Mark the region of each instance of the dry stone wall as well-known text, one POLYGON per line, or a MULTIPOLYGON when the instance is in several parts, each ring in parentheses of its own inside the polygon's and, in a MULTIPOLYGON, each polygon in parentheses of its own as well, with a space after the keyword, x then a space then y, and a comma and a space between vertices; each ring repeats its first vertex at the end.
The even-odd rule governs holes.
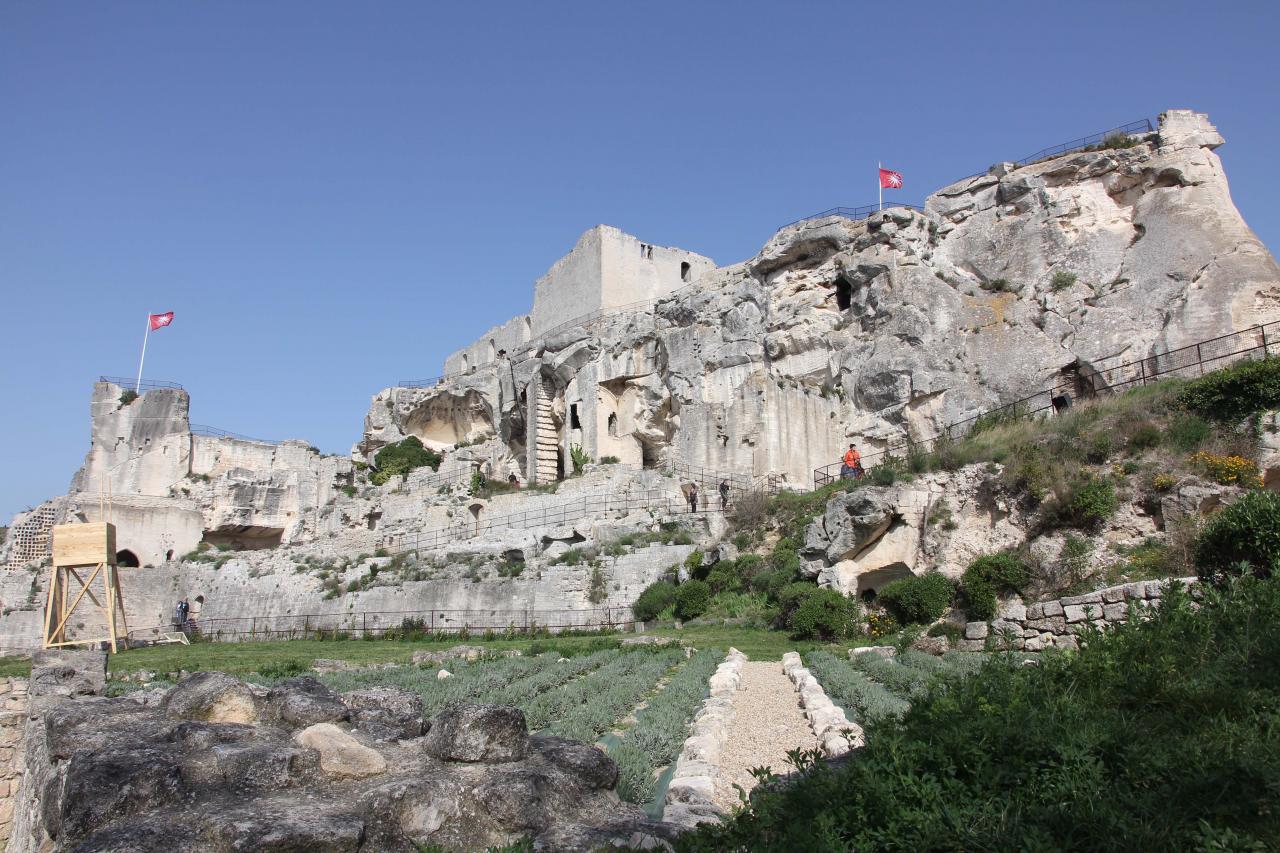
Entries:
POLYGON ((16 800, 21 779, 25 771, 25 753, 22 740, 27 716, 27 680, 19 678, 2 678, 0 682, 0 848, 7 843, 11 834, 16 800))
POLYGON ((783 654, 782 663, 783 671, 795 686, 807 719, 826 757, 836 757, 865 744, 865 739, 861 726, 848 720, 844 712, 830 700, 819 681, 804 666, 800 655, 794 651, 783 654))
POLYGON ((1016 650, 1039 651, 1050 648, 1079 648, 1078 633, 1085 628, 1103 629, 1128 620, 1131 611, 1140 617, 1143 611, 1157 607, 1170 583, 1176 583, 1188 586, 1198 582, 1196 577, 1168 580, 1140 581, 1105 588, 1081 595, 1072 596, 1026 605, 1016 601, 1005 603, 1000 609, 998 618, 990 622, 969 622, 965 628, 965 636, 957 645, 963 651, 981 651, 989 645, 999 648, 1010 646, 1016 650))

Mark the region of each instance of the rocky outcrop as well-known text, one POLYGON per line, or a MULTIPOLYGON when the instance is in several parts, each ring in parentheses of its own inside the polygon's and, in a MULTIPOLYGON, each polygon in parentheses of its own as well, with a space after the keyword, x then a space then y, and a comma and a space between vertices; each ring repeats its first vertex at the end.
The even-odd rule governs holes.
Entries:
POLYGON ((307 723, 318 715, 331 716, 332 697, 306 679, 291 679, 268 692, 214 672, 185 678, 158 706, 122 699, 47 697, 32 712, 23 738, 29 773, 20 792, 11 851, 201 851, 274 850, 411 852, 426 847, 478 850, 532 836, 538 849, 588 850, 618 842, 647 847, 672 836, 675 828, 648 820, 638 808, 621 803, 613 792, 618 770, 610 759, 593 746, 553 737, 527 735, 522 714, 515 708, 458 706, 435 718, 425 739, 403 697, 391 695, 384 714, 375 713, 376 697, 365 690, 341 703, 357 727, 339 721, 307 723), (370 724, 396 727, 407 737, 375 739, 366 728, 370 724))

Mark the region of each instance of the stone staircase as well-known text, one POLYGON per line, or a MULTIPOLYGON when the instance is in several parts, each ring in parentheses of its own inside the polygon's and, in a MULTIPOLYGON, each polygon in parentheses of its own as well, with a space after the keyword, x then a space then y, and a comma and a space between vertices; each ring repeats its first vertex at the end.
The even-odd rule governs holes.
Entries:
POLYGON ((544 382, 537 382, 535 386, 535 453, 534 482, 540 484, 555 482, 558 478, 558 461, 556 432, 552 415, 552 398, 544 382))

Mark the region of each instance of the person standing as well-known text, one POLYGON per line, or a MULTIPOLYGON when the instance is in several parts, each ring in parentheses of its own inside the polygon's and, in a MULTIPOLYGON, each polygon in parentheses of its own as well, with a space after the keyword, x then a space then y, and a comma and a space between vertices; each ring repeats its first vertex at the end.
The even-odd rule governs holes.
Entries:
POLYGON ((697 485, 691 483, 690 486, 687 497, 690 507, 690 511, 694 513, 698 512, 698 490, 697 485))
POLYGON ((730 488, 726 480, 722 480, 719 485, 719 491, 722 511, 727 510, 730 488))
POLYGON ((841 475, 841 479, 858 478, 861 476, 861 456, 855 445, 851 443, 842 460, 841 475))

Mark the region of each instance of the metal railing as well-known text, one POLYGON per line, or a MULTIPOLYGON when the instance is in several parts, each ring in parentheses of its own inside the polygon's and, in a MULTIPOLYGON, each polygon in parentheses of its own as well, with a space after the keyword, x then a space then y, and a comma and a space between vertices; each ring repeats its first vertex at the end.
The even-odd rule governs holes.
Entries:
MULTIPOLYGON (((425 633, 446 634, 496 632, 530 633, 534 631, 599 630, 630 630, 634 625, 634 618, 629 607, 548 610, 530 609, 507 610, 461 609, 437 609, 245 616, 188 620, 186 629, 203 641, 239 641, 330 638, 341 635, 352 637, 379 637, 408 625, 425 633)), ((140 640, 175 629, 170 625, 134 629, 129 632, 130 639, 140 640)))
POLYGON ((276 446, 283 444, 284 440, 275 440, 250 437, 207 425, 190 424, 190 432, 194 435, 213 438, 224 438, 276 446))
POLYGON ((151 390, 185 390, 183 386, 178 383, 159 380, 143 380, 139 385, 135 377, 125 377, 100 375, 98 381, 107 382, 132 390, 136 387, 143 392, 151 390))
POLYGON ((1043 149, 1027 157, 1015 162, 1019 165, 1027 165, 1045 159, 1098 145, 1115 136, 1129 136, 1152 133, 1155 129, 1150 119, 1145 118, 1133 122, 1043 149))
MULTIPOLYGON (((904 441, 890 447, 862 456, 863 468, 870 468, 900 454, 933 451, 939 441, 956 441, 972 433, 976 426, 1041 416, 1054 409, 1053 398, 1065 393, 1076 399, 1091 399, 1103 394, 1165 378, 1191 375, 1198 376, 1240 361, 1267 358, 1271 345, 1280 345, 1280 321, 1273 321, 1135 360, 1120 362, 1121 355, 1102 360, 1096 364, 1082 367, 1074 376, 1061 379, 1051 386, 1014 401, 949 424, 937 435, 917 441, 904 441)), ((815 469, 813 473, 814 487, 819 488, 840 478, 841 463, 837 462, 815 469)))
POLYGON ((779 227, 777 231, 808 221, 837 217, 858 221, 869 218, 874 213, 896 209, 908 209, 923 212, 924 208, 920 205, 905 203, 888 203, 886 204, 872 204, 855 207, 837 207, 815 214, 803 217, 779 227))

